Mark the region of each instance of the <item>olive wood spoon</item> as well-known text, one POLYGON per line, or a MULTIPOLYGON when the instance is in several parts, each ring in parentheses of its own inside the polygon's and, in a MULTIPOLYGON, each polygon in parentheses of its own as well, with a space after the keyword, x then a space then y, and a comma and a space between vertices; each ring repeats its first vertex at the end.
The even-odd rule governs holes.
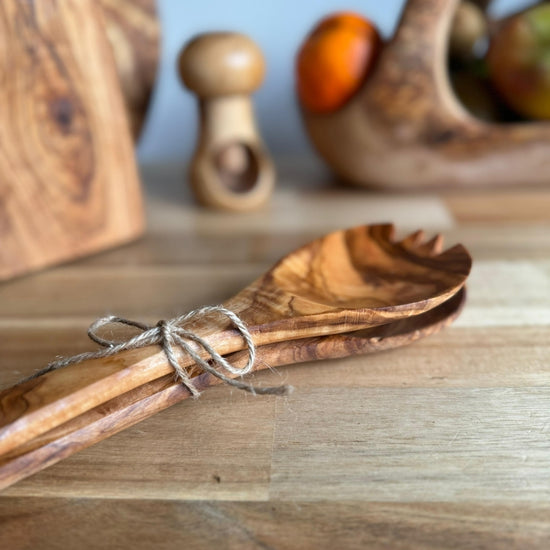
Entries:
MULTIPOLYGON (((418 232, 400 242, 393 242, 393 225, 358 226, 329 234, 310 243, 287 255, 265 274, 223 305, 236 313, 248 327, 256 346, 295 339, 348 332, 379 325, 427 311, 445 301, 463 286, 471 268, 471 258, 463 246, 457 245, 444 252, 433 255, 427 249, 440 247, 441 239, 437 237, 428 243, 422 244, 423 232, 418 232)), ((172 368, 158 346, 149 346, 100 359, 90 360, 45 374, 0 393, 0 455, 110 399, 172 372, 172 368)), ((188 329, 206 339, 222 356, 245 348, 241 334, 229 326, 226 318, 213 316, 187 325, 188 329)), ((182 368, 192 365, 194 361, 182 353, 178 354, 182 368)))
MULTIPOLYGON (((5 488, 75 453, 115 434, 190 396, 189 391, 169 374, 113 399, 30 441, 0 458, 0 490, 5 488)), ((266 345, 258 348, 255 370, 261 370, 266 368, 324 359, 332 359, 375 352, 403 346, 438 332, 455 320, 463 306, 466 294, 464 287, 448 300, 434 309, 414 317, 407 318, 388 324, 350 333, 315 337, 266 345)), ((202 389, 220 383, 219 379, 207 373, 201 373, 194 379, 196 386, 202 389)), ((228 357, 234 365, 244 365, 248 358, 246 352, 240 351, 228 357)))

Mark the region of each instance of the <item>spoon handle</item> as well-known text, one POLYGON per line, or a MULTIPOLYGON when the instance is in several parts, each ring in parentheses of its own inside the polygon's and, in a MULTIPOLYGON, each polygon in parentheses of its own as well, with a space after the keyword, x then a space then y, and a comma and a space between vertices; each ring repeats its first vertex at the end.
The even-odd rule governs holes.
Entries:
MULTIPOLYGON (((41 375, 0 392, 0 456, 46 432, 99 405, 173 372, 163 351, 157 346, 149 346, 98 359, 88 360, 41 375)), ((297 317, 290 320, 285 319, 250 327, 250 332, 256 346, 263 346, 272 343, 354 330, 353 315, 347 323, 340 322, 337 312, 323 315, 323 321, 316 324, 306 317, 297 317)), ((226 355, 243 349, 246 345, 240 333, 234 329, 227 328, 227 323, 223 318, 207 325, 200 321, 190 326, 189 330, 202 337, 221 355, 226 355)), ((179 364, 183 369, 193 365, 194 361, 177 347, 173 348, 179 364)), ((363 320, 358 326, 376 325, 388 322, 382 314, 367 322, 363 320)), ((204 356, 199 347, 195 347, 198 354, 204 356)))
MULTIPOLYGON (((164 353, 157 345, 122 352, 114 356, 84 361, 40 376, 23 382, 0 393, 0 456, 93 408, 143 385, 169 374, 173 375, 173 370, 164 353)), ((222 330, 208 336, 208 342, 222 355, 241 349, 243 345, 241 336, 233 330, 222 330)), ((182 369, 193 365, 193 360, 176 347, 174 351, 182 369)))
MULTIPOLYGON (((79 451, 105 439, 189 397, 190 393, 182 384, 174 380, 171 373, 116 397, 28 441, 0 457, 0 490, 5 488, 79 451)), ((319 359, 341 357, 395 347, 390 342, 345 335, 313 338, 262 346, 257 349, 256 370, 319 359)), ((199 391, 221 382, 206 372, 192 379, 199 391)), ((243 366, 247 360, 246 352, 237 352, 227 357, 236 367, 243 366)))

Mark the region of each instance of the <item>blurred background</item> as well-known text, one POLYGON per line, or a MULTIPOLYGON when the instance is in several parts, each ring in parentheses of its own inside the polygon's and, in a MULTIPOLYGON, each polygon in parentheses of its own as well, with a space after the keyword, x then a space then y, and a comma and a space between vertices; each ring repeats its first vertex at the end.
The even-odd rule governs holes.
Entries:
MULTIPOLYGON (((197 33, 216 30, 231 30, 246 33, 262 47, 267 63, 266 79, 254 97, 257 118, 261 133, 268 147, 276 157, 313 157, 314 153, 301 125, 294 92, 294 57, 301 42, 317 21, 331 12, 349 10, 361 13, 374 21, 385 38, 391 36, 405 0, 322 0, 299 2, 295 0, 281 0, 271 3, 248 0, 207 0, 200 2, 187 2, 179 0, 157 0, 162 29, 161 62, 152 104, 138 149, 140 163, 185 162, 190 158, 196 137, 197 111, 194 98, 180 83, 176 68, 176 60, 182 45, 197 33)), ((536 2, 526 0, 493 0, 489 13, 500 16, 536 2)))

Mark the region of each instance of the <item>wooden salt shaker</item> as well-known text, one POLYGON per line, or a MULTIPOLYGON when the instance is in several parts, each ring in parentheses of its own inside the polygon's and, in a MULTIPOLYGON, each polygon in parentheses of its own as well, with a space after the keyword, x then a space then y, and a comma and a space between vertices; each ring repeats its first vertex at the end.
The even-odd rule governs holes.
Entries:
POLYGON ((272 161, 261 140, 256 126, 250 94, 259 87, 264 78, 265 64, 261 51, 252 40, 241 34, 225 32, 202 34, 188 43, 180 53, 179 68, 183 83, 199 97, 200 123, 197 145, 191 162, 189 175, 192 188, 199 202, 204 205, 224 210, 243 211, 256 209, 267 201, 273 190, 275 175, 272 161))

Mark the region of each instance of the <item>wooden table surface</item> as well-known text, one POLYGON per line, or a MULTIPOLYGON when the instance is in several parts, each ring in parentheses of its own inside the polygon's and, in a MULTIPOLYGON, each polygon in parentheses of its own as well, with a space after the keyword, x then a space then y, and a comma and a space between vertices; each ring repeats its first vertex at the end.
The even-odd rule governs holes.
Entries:
POLYGON ((148 191, 149 232, 142 241, 91 258, 0 285, 0 386, 9 385, 58 356, 91 349, 84 330, 93 319, 108 312, 152 322, 203 304, 217 303, 235 293, 288 251, 329 230, 365 223, 394 221, 401 236, 418 228, 443 233, 449 245, 462 241, 475 257, 467 305, 457 323, 442 333, 408 347, 368 356, 292 366, 254 376, 257 383, 291 383, 296 389, 290 397, 256 397, 223 385, 208 389, 199 400, 187 400, 0 493, 0 548, 4 549, 331 548, 548 548, 550 537, 550 188, 390 194, 340 187, 330 183, 315 166, 288 162, 283 165, 276 194, 265 212, 243 215, 207 212, 195 207, 181 185, 181 169, 169 166, 143 169, 148 191))

